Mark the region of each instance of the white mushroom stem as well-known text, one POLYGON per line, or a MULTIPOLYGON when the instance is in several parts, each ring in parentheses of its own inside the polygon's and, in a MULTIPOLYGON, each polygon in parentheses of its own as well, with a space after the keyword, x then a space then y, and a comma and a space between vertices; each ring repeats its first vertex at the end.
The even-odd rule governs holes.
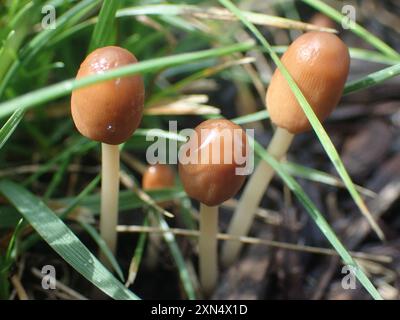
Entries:
POLYGON ((111 145, 102 143, 102 160, 101 193, 100 227, 100 234, 113 254, 115 255, 117 238, 116 228, 118 220, 118 206, 119 184, 119 168, 120 164, 119 147, 118 145, 111 145))
MULTIPOLYGON (((274 174, 274 170, 269 164, 264 161, 260 161, 260 162, 247 183, 229 226, 227 233, 233 236, 246 236, 248 233, 262 198, 274 174)), ((267 152, 279 161, 287 152, 293 139, 294 135, 289 132, 285 129, 278 127, 267 149, 267 152)), ((230 241, 224 243, 222 251, 222 266, 227 267, 233 263, 237 258, 242 247, 242 242, 228 242, 230 241)))
POLYGON ((200 212, 199 227, 200 231, 199 240, 199 263, 200 281, 203 292, 206 297, 209 297, 212 293, 216 285, 217 281, 218 268, 217 261, 217 246, 218 224, 218 206, 213 206, 211 207, 204 204, 200 204, 200 212))

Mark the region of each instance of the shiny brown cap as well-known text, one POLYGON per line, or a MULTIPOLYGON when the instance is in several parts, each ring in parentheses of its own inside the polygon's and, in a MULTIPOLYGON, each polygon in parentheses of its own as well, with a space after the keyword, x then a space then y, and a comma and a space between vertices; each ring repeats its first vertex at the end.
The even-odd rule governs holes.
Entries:
MULTIPOLYGON (((95 84, 73 91, 71 99, 71 111, 74 122, 79 132, 90 139, 109 144, 116 145, 125 141, 129 138, 139 125, 142 117, 144 98, 144 88, 143 81, 140 75, 134 75, 134 76, 119 78, 95 84)), ((135 56, 128 51, 122 48, 113 46, 108 46, 96 50, 89 54, 80 66, 76 79, 82 78, 86 76, 103 73, 108 70, 124 66, 130 64, 137 63, 135 56)))
MULTIPOLYGON (((350 59, 347 46, 335 35, 323 32, 308 32, 296 39, 289 47, 283 56, 281 60, 303 93, 305 97, 312 107, 319 120, 322 121, 332 112, 340 100, 349 71, 350 59)), ((272 78, 266 94, 266 105, 272 121, 278 126, 286 129, 294 134, 303 132, 309 130, 311 127, 308 120, 301 107, 298 103, 286 80, 277 68, 272 78)))
POLYGON ((142 180, 142 186, 143 190, 154 190, 174 187, 175 183, 175 173, 169 165, 163 164, 156 164, 154 165, 150 165, 146 170, 143 175, 142 180))
POLYGON ((245 162, 239 159, 244 159, 247 155, 247 138, 245 133, 239 126, 228 120, 222 119, 211 119, 203 122, 195 128, 195 135, 191 136, 188 142, 180 149, 179 160, 179 174, 186 192, 191 197, 208 206, 214 206, 218 205, 232 197, 236 194, 242 185, 245 179, 245 175, 238 175, 236 169, 245 167, 245 162), (182 156, 190 157, 195 163, 183 163, 182 156))

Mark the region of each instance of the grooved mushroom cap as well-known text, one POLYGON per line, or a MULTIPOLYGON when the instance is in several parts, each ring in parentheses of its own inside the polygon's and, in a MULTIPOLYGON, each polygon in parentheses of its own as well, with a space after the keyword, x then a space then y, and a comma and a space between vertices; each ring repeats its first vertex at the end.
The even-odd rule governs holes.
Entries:
POLYGON ((167 188, 175 186, 175 175, 173 171, 170 166, 163 164, 156 164, 148 167, 143 175, 142 182, 142 188, 145 190, 153 190, 167 188))
MULTIPOLYGON (((340 100, 349 71, 350 59, 347 46, 335 35, 323 32, 310 32, 302 35, 293 42, 283 56, 281 60, 297 84, 307 100, 310 104, 320 121, 323 121, 333 110, 340 100)), ((311 126, 301 107, 298 103, 286 80, 278 69, 274 73, 267 91, 266 98, 266 105, 272 121, 278 126, 286 129, 292 133, 296 134, 309 130, 311 126)))
MULTIPOLYGON (((139 125, 142 117, 144 98, 144 86, 140 74, 128 77, 118 78, 95 84, 79 89, 73 91, 71 99, 71 111, 74 122, 79 132, 90 139, 113 145, 119 144, 125 141, 129 138, 139 125)), ((138 62, 132 53, 122 48, 113 46, 108 46, 96 50, 89 54, 80 66, 76 79, 82 78, 86 76, 103 73, 109 70, 138 62)))
POLYGON ((203 122, 195 128, 194 135, 192 135, 187 143, 180 149, 179 156, 179 174, 186 192, 191 197, 208 206, 214 206, 218 205, 232 197, 236 194, 242 185, 245 179, 245 175, 239 175, 236 169, 245 167, 247 156, 247 138, 245 133, 239 126, 228 120, 222 119, 211 119, 203 122), (192 163, 185 163, 184 161, 188 162, 189 158, 192 163))

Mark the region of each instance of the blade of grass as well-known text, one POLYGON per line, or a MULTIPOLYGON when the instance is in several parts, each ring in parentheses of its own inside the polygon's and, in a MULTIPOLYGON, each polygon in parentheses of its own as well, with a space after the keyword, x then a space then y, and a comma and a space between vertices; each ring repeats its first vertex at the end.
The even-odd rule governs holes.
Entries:
MULTIPOLYGON (((400 58, 396 58, 388 57, 385 55, 381 53, 369 50, 358 48, 350 47, 349 50, 350 56, 352 59, 356 59, 366 61, 373 62, 390 65, 394 65, 399 63, 400 62, 400 58)), ((272 46, 273 50, 278 54, 284 54, 288 47, 286 46, 272 46)))
MULTIPOLYGON (((137 274, 142 258, 147 237, 147 233, 146 232, 142 232, 139 236, 139 240, 137 242, 136 248, 135 248, 133 256, 130 263, 129 268, 128 278, 125 284, 126 288, 133 284, 136 278, 137 274)), ((148 226, 147 215, 143 223, 143 226, 146 227, 148 226)))
POLYGON ((163 235, 164 239, 168 246, 176 264, 178 268, 180 277, 185 291, 188 297, 188 299, 192 300, 196 299, 195 291, 191 280, 190 275, 186 266, 185 261, 177 244, 176 239, 173 233, 169 231, 170 227, 162 215, 156 213, 155 217, 159 222, 160 228, 165 231, 166 231, 163 235))
POLYGON ((219 2, 231 10, 254 35, 260 42, 267 51, 285 78, 308 119, 317 136, 328 156, 338 172, 350 194, 358 207, 380 239, 384 239, 384 234, 378 225, 361 197, 356 189, 354 184, 349 175, 337 151, 312 108, 297 85, 268 42, 253 24, 249 22, 239 9, 228 0, 219 0, 219 2))
POLYGON ((102 291, 114 299, 138 299, 138 297, 122 285, 97 259, 76 236, 43 202, 28 191, 15 183, 5 180, 0 181, 0 191, 17 209, 46 242, 68 263, 78 272, 102 291))
POLYGON ((120 279, 120 280, 124 282, 124 278, 123 273, 116 259, 107 245, 95 228, 89 224, 83 221, 79 221, 79 223, 82 227, 92 238, 96 243, 100 250, 105 256, 108 260, 120 279))
POLYGON ((263 110, 250 114, 246 115, 231 119, 230 120, 235 123, 239 125, 246 124, 252 122, 254 122, 267 119, 269 118, 269 114, 268 114, 267 110, 263 110))
POLYGON ((344 95, 345 95, 376 85, 386 80, 400 75, 400 63, 389 67, 370 74, 366 76, 359 79, 353 81, 347 84, 344 90, 344 95))
MULTIPOLYGON (((197 18, 204 19, 225 20, 232 21, 237 19, 229 11, 216 7, 203 7, 192 5, 157 4, 155 5, 150 5, 138 7, 126 8, 122 9, 117 12, 117 17, 137 15, 160 15, 165 16, 169 15, 184 16, 193 16, 197 18)), ((295 20, 288 19, 280 17, 247 11, 243 11, 243 14, 254 24, 271 26, 279 28, 307 30, 323 30, 329 32, 336 32, 336 30, 328 28, 323 28, 310 24, 295 20)))
MULTIPOLYGON (((304 178, 313 181, 337 187, 345 188, 345 186, 341 180, 330 174, 311 168, 307 167, 294 163, 285 161, 281 163, 281 164, 286 171, 294 176, 304 178)), ((360 186, 356 185, 357 190, 367 196, 371 197, 375 197, 377 195, 372 191, 367 189, 360 186)))
MULTIPOLYGON (((361 26, 359 24, 355 23, 353 28, 349 29, 354 33, 361 38, 389 57, 396 59, 400 59, 400 54, 393 49, 377 37, 367 30, 361 26)), ((322 1, 318 0, 301 0, 305 3, 319 11, 323 13, 337 22, 340 23, 346 18, 339 12, 322 1)))
POLYGON ((356 271, 355 274, 359 281, 375 300, 381 300, 382 298, 379 293, 363 271, 337 237, 326 220, 313 203, 311 199, 306 195, 299 184, 289 175, 286 172, 278 161, 267 153, 262 146, 253 140, 256 153, 274 169, 282 179, 288 187, 296 196, 310 215, 321 231, 338 253, 342 259, 344 264, 350 266, 354 267, 356 271))
POLYGON ((18 108, 25 110, 29 108, 69 94, 75 89, 81 88, 95 83, 119 77, 124 77, 140 73, 146 73, 153 71, 160 70, 164 68, 188 63, 196 61, 230 54, 236 52, 246 51, 254 47, 253 41, 225 47, 175 55, 143 61, 138 63, 111 70, 101 74, 86 77, 78 80, 70 79, 58 83, 26 94, 6 102, 0 104, 0 119, 12 113, 18 108))
POLYGON ((112 37, 114 30, 114 23, 116 12, 120 2, 119 0, 104 0, 102 5, 98 19, 94 29, 89 47, 88 54, 97 48, 113 44, 112 37))
POLYGON ((21 109, 17 109, 7 121, 0 130, 0 149, 1 149, 13 133, 22 119, 24 115, 24 111, 21 109))

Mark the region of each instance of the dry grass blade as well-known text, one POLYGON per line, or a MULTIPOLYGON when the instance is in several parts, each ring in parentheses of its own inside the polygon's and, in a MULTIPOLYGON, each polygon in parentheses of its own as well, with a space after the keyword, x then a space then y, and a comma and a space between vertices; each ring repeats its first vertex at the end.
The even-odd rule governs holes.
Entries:
MULTIPOLYGON (((163 4, 159 5, 152 5, 120 9, 117 13, 117 17, 140 15, 170 15, 189 16, 201 19, 208 19, 230 21, 236 21, 238 20, 230 11, 223 8, 215 7, 202 7, 191 5, 182 5, 163 4)), ((295 29, 307 31, 322 31, 336 33, 335 29, 321 27, 299 21, 258 13, 247 11, 242 11, 248 20, 257 25, 261 25, 287 29, 295 29)))
MULTIPOLYGON (((333 256, 338 256, 338 254, 335 250, 295 244, 270 240, 266 240, 252 237, 242 237, 232 236, 228 234, 219 233, 217 237, 219 240, 232 241, 238 241, 249 244, 265 245, 282 249, 312 253, 333 256)), ((117 232, 134 232, 132 233, 146 232, 150 233, 155 232, 159 233, 170 232, 176 235, 198 237, 199 235, 199 231, 176 228, 171 228, 167 231, 155 227, 133 226, 119 225, 117 228, 117 232)), ((388 263, 392 262, 392 257, 383 255, 378 255, 361 252, 350 252, 353 257, 358 259, 375 261, 383 263, 388 263)))
POLYGON ((184 96, 177 100, 163 104, 160 103, 154 106, 149 107, 145 109, 144 113, 148 115, 199 115, 216 114, 220 114, 220 109, 209 105, 203 104, 208 101, 208 95, 191 95, 189 96, 184 96))

